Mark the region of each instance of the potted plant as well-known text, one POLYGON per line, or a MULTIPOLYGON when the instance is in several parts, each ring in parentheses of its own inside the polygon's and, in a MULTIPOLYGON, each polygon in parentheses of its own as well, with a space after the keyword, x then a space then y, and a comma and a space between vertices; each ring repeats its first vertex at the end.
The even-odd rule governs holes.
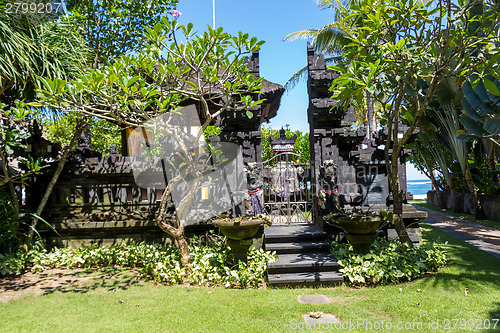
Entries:
POLYGON ((265 225, 269 226, 270 222, 264 214, 259 214, 255 216, 251 215, 242 215, 237 217, 233 217, 226 215, 220 215, 217 219, 213 221, 213 225, 217 226, 223 235, 230 239, 237 240, 241 240, 250 238, 254 236, 258 231, 261 225, 265 225))
POLYGON ((336 226, 342 229, 345 233, 346 238, 349 243, 353 245, 354 250, 359 253, 368 253, 371 245, 377 236, 377 230, 387 224, 392 218, 392 214, 384 210, 381 210, 376 212, 361 212, 363 211, 349 213, 349 214, 342 212, 327 214, 323 219, 328 223, 336 226))
POLYGON ((223 235, 227 237, 227 242, 229 246, 233 251, 235 261, 240 261, 247 262, 247 253, 249 249, 254 243, 253 237, 255 236, 262 225, 269 227, 271 223, 264 214, 259 214, 255 216, 251 215, 241 215, 236 217, 232 217, 227 215, 219 215, 217 219, 213 221, 213 225, 217 226, 223 235))

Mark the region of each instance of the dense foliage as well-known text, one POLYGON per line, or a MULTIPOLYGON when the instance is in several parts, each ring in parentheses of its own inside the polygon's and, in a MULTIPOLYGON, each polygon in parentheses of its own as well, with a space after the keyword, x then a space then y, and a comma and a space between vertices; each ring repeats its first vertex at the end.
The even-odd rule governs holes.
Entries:
MULTIPOLYGON (((348 44, 343 55, 344 62, 328 67, 339 72, 339 77, 333 80, 331 88, 337 107, 348 108, 354 98, 359 104, 368 91, 379 104, 381 113, 387 124, 387 136, 385 140, 385 156, 389 187, 394 199, 394 224, 403 244, 408 240, 402 221, 402 211, 405 189, 400 184, 398 174, 398 161, 406 143, 410 142, 432 103, 442 84, 460 84, 473 75, 479 79, 475 80, 489 86, 486 75, 498 76, 498 27, 500 20, 497 3, 461 0, 457 1, 371 0, 354 1, 349 8, 341 8, 336 26, 347 34, 348 44)), ((440 124, 453 126, 442 126, 443 134, 452 150, 455 159, 460 159, 462 171, 474 198, 477 214, 481 215, 482 211, 470 173, 466 151, 456 138, 455 124, 445 120, 440 124)), ((448 109, 444 114, 451 114, 448 109)))
POLYGON ((67 0, 66 4, 69 11, 71 21, 84 28, 83 35, 93 54, 92 64, 94 68, 122 55, 130 52, 139 50, 145 43, 144 34, 146 27, 151 27, 176 8, 178 0, 154 0, 150 1, 130 0, 98 1, 92 0, 67 0))
POLYGON ((418 246, 410 246, 404 251, 400 242, 392 241, 388 241, 382 238, 378 238, 372 245, 369 253, 364 255, 355 253, 351 244, 343 244, 333 243, 332 246, 331 254, 337 258, 341 268, 340 270, 352 285, 373 285, 395 283, 409 281, 421 277, 427 272, 435 271, 446 263, 447 259, 446 254, 441 250, 430 243, 425 244, 418 246))
POLYGON ((184 283, 184 282, 203 285, 219 285, 238 288, 257 287, 263 281, 267 267, 267 262, 276 260, 276 255, 270 252, 262 250, 250 250, 248 257, 248 263, 234 262, 232 251, 221 242, 215 242, 206 246, 194 245, 189 248, 193 257, 190 274, 181 264, 179 250, 171 245, 164 247, 158 245, 134 244, 128 245, 124 243, 115 246, 99 248, 96 244, 73 249, 69 248, 57 248, 48 252, 39 247, 26 253, 18 253, 6 255, 0 255, 0 275, 15 275, 21 273, 28 268, 37 271, 53 267, 77 268, 120 267, 139 267, 144 275, 159 282, 170 284, 184 283))

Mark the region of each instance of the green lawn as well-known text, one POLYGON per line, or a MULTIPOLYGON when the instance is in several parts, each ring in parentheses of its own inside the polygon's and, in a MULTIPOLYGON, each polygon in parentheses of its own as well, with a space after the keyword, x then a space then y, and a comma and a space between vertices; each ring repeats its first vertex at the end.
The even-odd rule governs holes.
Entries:
MULTIPOLYGON (((424 224, 424 235, 427 240, 441 242, 448 251, 451 259, 449 265, 438 273, 417 281, 396 285, 368 288, 351 288, 344 286, 328 288, 238 290, 214 288, 156 285, 150 282, 141 282, 127 287, 117 288, 112 281, 94 281, 80 292, 54 292, 44 296, 23 298, 0 305, 1 332, 34 332, 38 331, 55 332, 120 332, 290 332, 302 322, 301 314, 316 310, 336 314, 346 326, 350 320, 353 324, 365 322, 391 324, 395 331, 416 331, 395 329, 399 322, 411 324, 422 322, 422 332, 429 331, 429 322, 439 321, 440 329, 431 331, 442 332, 462 331, 458 322, 455 330, 444 330, 445 320, 450 320, 449 325, 453 327, 453 319, 481 320, 481 325, 485 324, 484 320, 500 318, 500 261, 438 230, 424 224), (336 299, 332 304, 299 304, 295 297, 301 294, 325 294, 336 299), (465 297, 465 288, 470 291, 465 297)), ((370 331, 363 328, 355 330, 351 328, 347 331, 370 331)), ((495 330, 500 331, 500 322, 495 330)))
POLYGON ((443 209, 437 206, 419 200, 417 201, 412 201, 411 203, 430 209, 437 211, 443 212, 453 216, 469 220, 474 222, 500 230, 500 221, 488 220, 476 220, 475 216, 471 214, 461 213, 455 213, 451 210, 447 209, 443 209))

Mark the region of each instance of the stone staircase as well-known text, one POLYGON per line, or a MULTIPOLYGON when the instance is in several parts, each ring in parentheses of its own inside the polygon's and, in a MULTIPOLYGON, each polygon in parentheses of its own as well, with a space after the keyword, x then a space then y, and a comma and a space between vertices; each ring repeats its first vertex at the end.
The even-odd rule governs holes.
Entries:
POLYGON ((276 251, 279 257, 277 261, 269 264, 268 271, 268 280, 270 286, 290 286, 318 284, 324 285, 329 284, 337 284, 343 282, 343 276, 338 270, 338 263, 333 257, 329 256, 330 245, 326 240, 326 233, 315 226, 311 224, 287 225, 277 225, 275 224, 264 231, 265 237, 265 249, 271 251, 276 251))

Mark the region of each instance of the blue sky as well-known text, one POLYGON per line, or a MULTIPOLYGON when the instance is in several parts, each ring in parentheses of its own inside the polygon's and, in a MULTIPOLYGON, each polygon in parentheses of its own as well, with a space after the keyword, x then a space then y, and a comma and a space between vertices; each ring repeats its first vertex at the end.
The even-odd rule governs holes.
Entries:
MULTIPOLYGON (((306 40, 288 41, 282 41, 286 35, 293 32, 309 28, 317 28, 331 22, 333 16, 331 11, 318 9, 315 0, 296 0, 292 1, 280 0, 255 0, 251 1, 231 0, 215 0, 216 27, 223 27, 226 32, 233 34, 241 31, 266 42, 262 47, 260 54, 260 75, 273 82, 284 85, 292 75, 307 64, 306 40)), ((307 90, 305 82, 301 82, 293 89, 283 95, 280 108, 276 117, 272 119, 270 125, 274 128, 280 128, 287 124, 294 130, 308 132, 307 111, 308 101, 307 90)), ((206 31, 206 25, 212 25, 212 0, 180 0, 177 8, 182 14, 178 20, 181 24, 193 23, 197 31, 206 31)), ((417 171, 407 165, 408 179, 428 179, 417 171)))

